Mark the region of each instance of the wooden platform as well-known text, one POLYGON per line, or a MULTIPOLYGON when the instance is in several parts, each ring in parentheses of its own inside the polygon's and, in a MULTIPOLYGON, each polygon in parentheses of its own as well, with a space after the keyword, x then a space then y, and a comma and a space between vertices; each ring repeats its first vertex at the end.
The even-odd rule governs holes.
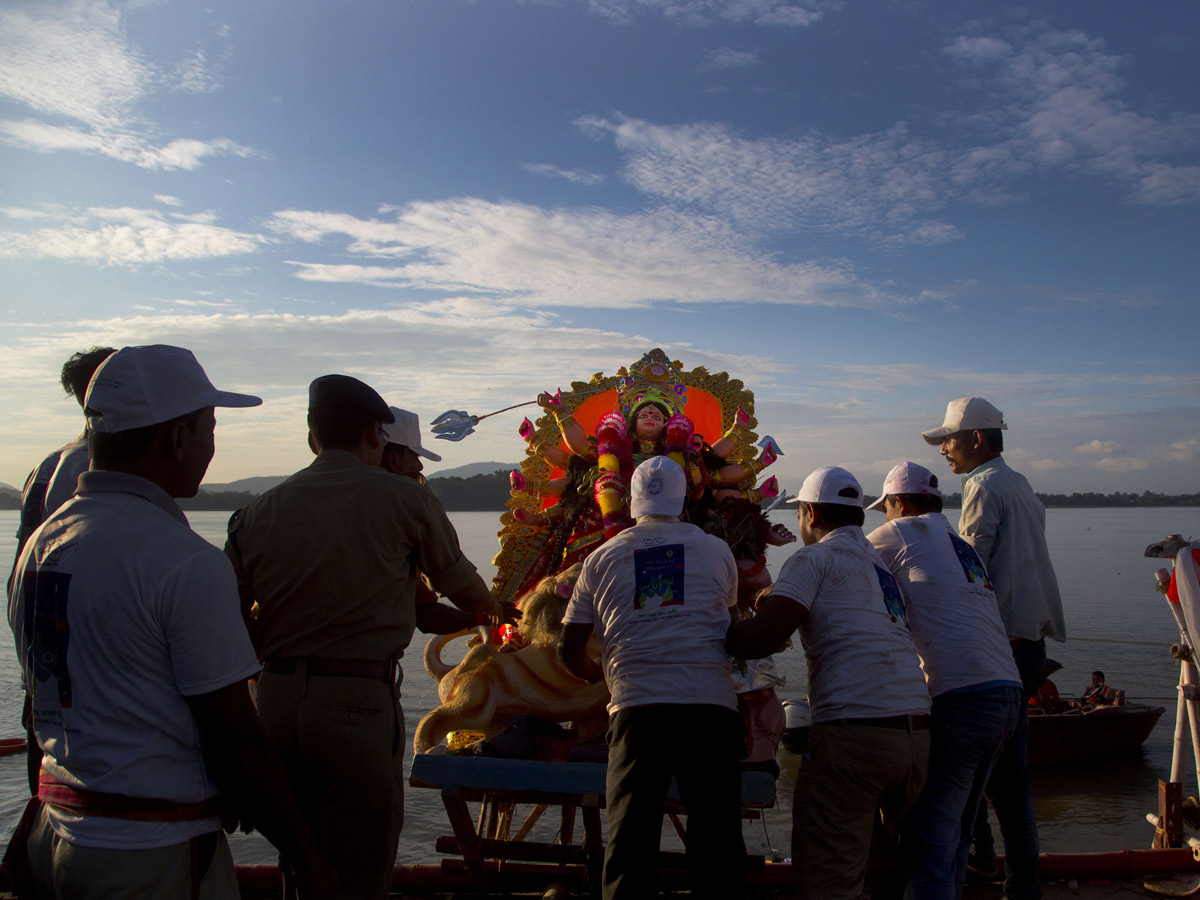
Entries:
MULTIPOLYGON (((544 762, 456 756, 429 752, 414 757, 409 782, 412 787, 440 790, 453 834, 438 837, 436 851, 458 857, 441 860, 445 872, 461 872, 464 866, 473 884, 484 889, 503 866, 526 869, 541 864, 553 869, 564 882, 590 889, 598 888, 604 845, 600 813, 605 804, 606 766, 601 763, 544 762), (550 808, 557 808, 560 824, 557 842, 547 843, 526 840, 536 823, 550 808), (518 806, 532 806, 519 826, 515 823, 518 806), (467 803, 480 803, 478 817, 472 816, 467 803), (576 817, 582 818, 583 834, 576 838, 576 817)), ((760 810, 775 805, 775 781, 769 773, 746 771, 743 775, 743 816, 757 819, 760 810)), ((677 789, 673 782, 664 812, 686 844, 686 831, 678 816, 681 812, 677 789)), ((662 853, 659 867, 665 870, 684 869, 683 853, 662 853)), ((762 871, 765 863, 761 856, 747 858, 749 871, 762 871)))

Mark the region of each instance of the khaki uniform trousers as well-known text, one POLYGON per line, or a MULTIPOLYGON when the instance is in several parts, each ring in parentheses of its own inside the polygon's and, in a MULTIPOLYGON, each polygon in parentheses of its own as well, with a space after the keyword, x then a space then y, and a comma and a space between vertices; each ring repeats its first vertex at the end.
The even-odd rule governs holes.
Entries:
POLYGON ((46 808, 42 806, 29 837, 28 856, 36 896, 50 900, 174 900, 239 900, 240 896, 233 861, 224 832, 220 831, 191 840, 161 848, 130 850, 105 849, 75 845, 56 835, 49 824, 46 808))
POLYGON ((798 897, 802 900, 850 900, 863 894, 869 859, 873 854, 884 868, 895 864, 895 829, 901 817, 916 802, 926 778, 931 733, 926 729, 912 731, 857 724, 816 724, 810 728, 809 745, 798 772, 793 801, 792 862, 798 897))
POLYGON ((403 718, 395 688, 380 680, 342 676, 312 676, 299 665, 295 674, 263 673, 259 678, 256 698, 260 717, 281 752, 292 791, 315 840, 339 876, 339 897, 368 900, 386 897, 391 882, 403 819, 403 756, 405 740, 403 718))

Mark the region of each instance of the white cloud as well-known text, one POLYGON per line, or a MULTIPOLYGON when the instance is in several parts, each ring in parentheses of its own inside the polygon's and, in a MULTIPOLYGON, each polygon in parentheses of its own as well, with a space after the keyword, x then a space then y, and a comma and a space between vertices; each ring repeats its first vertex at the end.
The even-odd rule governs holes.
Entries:
POLYGON ((623 216, 596 209, 548 210, 527 205, 466 198, 435 203, 414 203, 393 211, 394 221, 364 220, 342 214, 287 209, 275 215, 268 226, 280 234, 311 243, 334 237, 349 238, 347 252, 374 260, 368 265, 292 261, 302 279, 475 293, 519 299, 523 304, 628 308, 670 299, 682 303, 737 302, 891 308, 910 302, 904 297, 887 294, 857 279, 849 269, 811 264, 782 265, 752 247, 728 225, 714 218, 690 216, 668 210, 623 216))
POLYGON ((181 60, 176 64, 174 72, 175 83, 178 90, 193 93, 211 93, 219 90, 222 86, 221 80, 215 69, 210 66, 204 50, 197 50, 192 57, 181 60))
MULTIPOLYGON (((961 206, 1009 204, 1024 191, 1022 178, 1036 172, 1066 171, 1094 182, 1121 185, 1135 202, 1165 205, 1200 201, 1200 168, 1183 155, 1200 146, 1200 114, 1136 111, 1123 99, 1125 59, 1107 50, 1102 40, 1075 32, 1036 32, 1028 28, 1010 41, 988 35, 959 37, 945 48, 948 60, 976 75, 959 86, 971 107, 921 131, 900 120, 883 129, 849 136, 816 131, 790 137, 748 135, 725 123, 663 124, 621 115, 579 117, 575 124, 589 135, 611 140, 624 157, 622 176, 638 191, 681 208, 728 218, 746 230, 815 232, 863 239, 886 248, 948 243, 964 236, 941 212, 961 206)), ((724 47, 712 59, 751 61, 724 47)))
POLYGON ((224 155, 244 157, 261 156, 258 152, 226 139, 206 140, 178 139, 157 147, 140 136, 128 131, 116 133, 88 132, 73 128, 32 121, 0 120, 0 141, 14 147, 39 152, 51 152, 65 150, 97 154, 153 170, 197 169, 206 157, 224 155))
POLYGON ((182 205, 182 201, 178 198, 171 195, 159 194, 154 194, 153 199, 162 204, 168 206, 177 207, 182 205))
POLYGON ((658 16, 681 25, 693 27, 706 27, 720 22, 739 23, 743 22, 767 26, 806 27, 820 21, 826 8, 832 5, 826 0, 809 0, 803 4, 786 0, 586 0, 593 13, 615 22, 625 24, 633 22, 643 16, 658 16))
POLYGON ((254 252, 267 242, 263 236, 234 231, 205 222, 168 221, 159 210, 93 207, 74 211, 55 209, 42 212, 18 209, 3 210, 12 218, 22 221, 52 220, 52 225, 27 231, 0 231, 0 257, 42 259, 47 258, 106 265, 135 266, 179 260, 220 257, 254 252))
POLYGON ((1052 459, 1040 459, 1038 460, 1030 460, 1025 464, 1032 470, 1039 472, 1048 472, 1064 470, 1068 468, 1067 464, 1060 460, 1052 459))
POLYGON ((1136 457, 1123 456, 1119 457, 1107 457, 1095 462, 1095 468, 1107 473, 1114 474, 1143 471, 1149 468, 1149 464, 1146 460, 1136 457))
POLYGON ((602 174, 590 172, 582 169, 563 169, 549 164, 539 163, 523 163, 523 168, 532 174, 562 179, 574 183, 589 185, 601 184, 605 180, 602 174))
POLYGON ((158 73, 127 41, 117 9, 108 3, 70 0, 63 2, 34 2, 0 8, 0 93, 20 102, 38 113, 69 117, 100 130, 126 120, 134 104, 152 88, 158 73))
POLYGON ((1121 449, 1117 443, 1110 441, 1103 441, 1094 439, 1087 443, 1076 447, 1074 452, 1084 454, 1101 454, 1109 456, 1120 452, 1121 449))
POLYGON ((727 47, 720 47, 706 51, 704 63, 702 67, 704 71, 716 71, 749 67, 760 64, 760 58, 758 53, 753 51, 742 51, 727 47))
MULTIPOLYGON (((656 345, 691 368, 698 365, 744 377, 780 368, 769 359, 659 342, 636 333, 571 327, 545 312, 516 309, 494 301, 454 298, 383 311, 354 309, 332 315, 281 313, 248 315, 225 311, 158 313, 4 328, 0 346, 0 415, 6 423, 4 456, 0 462, 0 481, 18 481, 38 458, 79 431, 79 409, 63 399, 56 377, 64 359, 83 346, 167 343, 190 348, 219 388, 262 395, 265 405, 254 409, 218 411, 217 453, 209 481, 294 471, 312 459, 305 443, 304 413, 309 380, 332 371, 353 374, 373 385, 391 402, 417 412, 425 423, 444 410, 457 407, 478 415, 533 398, 539 393, 632 362, 656 345)), ((516 431, 523 412, 516 410, 482 422, 476 433, 461 443, 430 441, 449 466, 480 460, 517 460, 526 447, 516 431)))
POLYGON ((1167 456, 1170 460, 1180 462, 1192 462, 1200 459, 1200 440, 1195 439, 1172 442, 1167 449, 1167 456))
POLYGON ((1200 146, 1200 115, 1139 112, 1124 99, 1126 59, 1109 50, 1103 40, 1075 31, 1048 31, 1025 36, 1012 44, 990 37, 958 38, 945 49, 949 56, 986 76, 989 101, 982 108, 977 100, 969 121, 984 127, 988 142, 959 163, 958 177, 968 179, 981 173, 981 166, 1016 174, 1031 169, 1065 169, 1125 186, 1134 202, 1162 205, 1200 201, 1200 168, 1171 160, 1200 146))
MULTIPOLYGON (((168 86, 169 80, 128 39, 118 7, 103 0, 42 0, 0 10, 0 95, 21 103, 34 113, 34 118, 0 120, 0 143, 37 152, 71 151, 97 154, 150 169, 194 169, 212 155, 254 156, 254 152, 226 138, 164 140, 155 127, 139 118, 138 109, 154 93, 168 86), (69 125, 51 119, 70 119, 79 124, 69 125)), ((217 79, 207 68, 202 50, 180 63, 175 76, 176 86, 189 91, 216 90, 217 79)))
POLYGON ((610 137, 625 155, 624 176, 640 191, 680 205, 728 216, 746 228, 820 231, 858 236, 882 243, 934 243, 957 239, 958 229, 928 217, 952 194, 943 176, 949 161, 945 152, 929 141, 912 137, 902 122, 885 132, 841 140, 815 132, 799 138, 749 138, 724 124, 661 125, 633 118, 584 116, 576 122, 585 132, 610 137))
POLYGON ((972 38, 960 36, 943 50, 947 55, 960 59, 972 61, 981 60, 989 62, 1010 57, 1013 52, 1013 46, 1002 40, 991 37, 982 37, 972 38))

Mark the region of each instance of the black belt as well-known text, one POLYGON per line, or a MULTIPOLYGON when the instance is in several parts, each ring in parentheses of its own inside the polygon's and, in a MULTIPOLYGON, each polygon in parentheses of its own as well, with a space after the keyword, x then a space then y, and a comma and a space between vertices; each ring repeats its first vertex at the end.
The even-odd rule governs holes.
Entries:
POLYGON ((294 675, 300 662, 305 662, 307 674, 311 676, 358 677, 379 680, 392 685, 397 684, 400 673, 400 666, 397 660, 374 661, 366 660, 339 660, 308 657, 309 658, 274 658, 264 661, 263 672, 273 674, 294 675))
POLYGON ((928 722, 928 715, 897 715, 888 717, 876 718, 846 718, 835 720, 829 723, 835 725, 861 725, 902 730, 921 730, 927 728, 928 722))

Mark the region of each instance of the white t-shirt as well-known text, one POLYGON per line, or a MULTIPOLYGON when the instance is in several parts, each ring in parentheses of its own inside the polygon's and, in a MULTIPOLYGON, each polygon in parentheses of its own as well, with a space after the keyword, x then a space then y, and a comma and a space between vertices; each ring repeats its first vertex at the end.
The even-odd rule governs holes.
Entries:
MULTIPOLYGON (((59 509, 33 535, 21 556, 8 609, 25 688, 32 691, 35 732, 44 753, 43 768, 59 782, 92 790, 192 804, 214 797, 219 791, 206 770, 196 722, 184 697, 209 693, 254 675, 259 667, 242 620, 233 570, 224 554, 191 530, 180 507, 157 485, 136 476, 104 471, 83 473, 78 495, 59 509)), ((220 827, 216 819, 177 823, 142 822, 106 817, 82 817, 50 807, 51 826, 66 841, 102 849, 149 849, 178 843, 220 827)))
POLYGON ((956 533, 945 517, 938 512, 888 521, 867 537, 904 590, 910 624, 932 696, 987 683, 1004 682, 1021 685, 987 571, 973 548, 956 533))
POLYGON ((646 704, 711 704, 737 709, 724 642, 730 621, 729 608, 736 604, 737 568, 728 545, 691 524, 653 519, 641 521, 604 544, 586 559, 563 620, 567 623, 591 624, 601 644, 604 675, 611 694, 609 712, 646 704))
POLYGON ((808 616, 799 629, 808 665, 808 692, 812 723, 818 724, 844 718, 874 718, 928 713, 931 704, 908 623, 904 601, 898 584, 857 526, 844 526, 827 533, 818 543, 800 548, 784 562, 771 595, 791 599, 808 609, 808 616))

